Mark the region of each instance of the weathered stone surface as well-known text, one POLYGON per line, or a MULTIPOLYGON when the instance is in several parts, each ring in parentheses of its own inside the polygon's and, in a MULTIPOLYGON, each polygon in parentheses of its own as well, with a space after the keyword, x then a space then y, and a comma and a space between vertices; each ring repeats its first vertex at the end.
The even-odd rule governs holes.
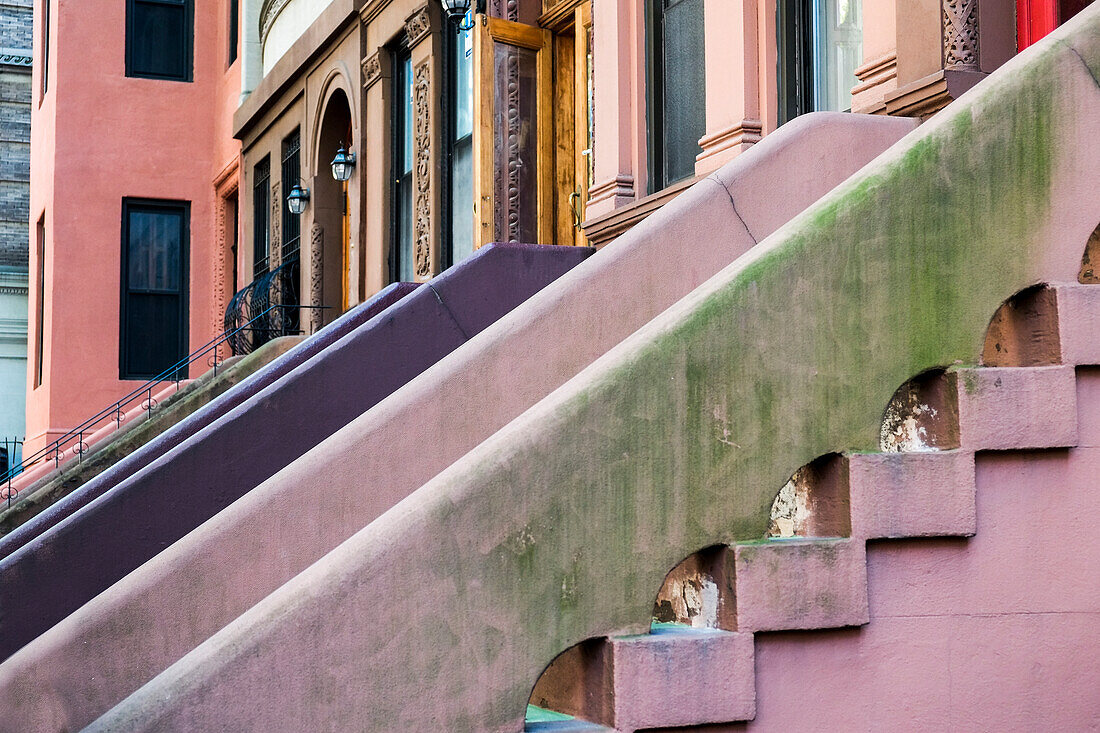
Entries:
POLYGON ((619 731, 630 732, 642 729, 701 725, 753 719, 755 712, 754 651, 753 634, 711 630, 666 630, 657 633, 611 639, 614 675, 614 728, 619 731))
MULTIPOLYGON (((117 585, 74 613, 0 669, 0 707, 9 709, 8 720, 25 720, 34 729, 37 711, 55 694, 75 727, 86 723, 412 492, 772 232, 770 222, 787 221, 915 126, 912 120, 860 117, 840 113, 812 113, 786 126, 729 164, 720 179, 711 177, 685 192, 638 229, 602 250, 411 385, 346 427, 338 439, 340 459, 332 460, 332 446, 296 462, 294 468, 265 484, 117 585), (758 188, 785 192, 746 208, 754 233, 751 234, 732 208, 731 197, 758 188), (814 174, 793 180, 783 174, 791 160, 814 160, 814 174), (66 690, 62 693, 24 695, 19 690, 66 690), (861 146, 846 145, 858 134, 861 146), (100 670, 93 680, 83 670, 100 670)), ((582 591, 564 576, 559 591, 565 599, 582 591)), ((660 579, 646 591, 651 609, 660 579)), ((577 559, 578 573, 591 560, 582 552, 577 559)), ((524 546, 523 532, 516 533, 515 546, 524 546)))
POLYGON ((956 373, 959 404, 959 425, 962 447, 968 450, 997 450, 1069 447, 1077 444, 1077 419, 1075 374, 1072 366, 1052 366, 1054 367, 958 369, 956 373))
MULTIPOLYGON (((764 536, 774 493, 798 466, 828 452, 875 448, 884 407, 899 384, 928 368, 977 363, 988 320, 1005 298, 1034 283, 1070 280, 1080 268, 1080 243, 1095 226, 1100 190, 1093 182, 1100 165, 1100 88, 1078 54, 1058 39, 1100 32, 1100 7, 1092 7, 1050 39, 1010 62, 935 119, 427 484, 234 621, 92 725, 91 730, 359 728, 381 730, 518 731, 532 684, 549 659, 580 639, 647 630, 654 596, 668 568, 703 546, 764 536)), ((352 451, 338 437, 311 456, 318 462, 337 462, 352 451)))
POLYGON ((825 628, 862 625, 868 621, 866 572, 864 542, 858 539, 817 540, 776 540, 734 545, 738 630, 747 632, 825 628))
POLYGON ((973 534, 976 520, 973 453, 965 451, 940 451, 942 452, 855 454, 849 457, 849 486, 852 515, 852 537, 867 539, 943 536, 969 536, 973 534))
POLYGON ((1061 285, 1057 287, 1058 308, 1061 315, 1060 324, 1060 335, 1063 363, 1071 365, 1100 365, 1100 294, 1100 288, 1095 285, 1061 285))

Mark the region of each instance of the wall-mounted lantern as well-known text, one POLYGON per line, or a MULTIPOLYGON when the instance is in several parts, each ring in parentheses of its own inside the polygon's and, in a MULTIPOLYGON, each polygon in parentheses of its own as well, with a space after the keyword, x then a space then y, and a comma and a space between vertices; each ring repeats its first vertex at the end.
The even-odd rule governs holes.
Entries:
POLYGON ((287 197, 287 202, 288 208, 292 214, 299 215, 303 213, 309 200, 310 196, 309 189, 301 186, 296 182, 292 187, 287 197))
POLYGON ((354 153, 349 153, 341 146, 338 150, 334 158, 331 163, 332 173, 335 180, 339 182, 347 182, 350 178, 356 161, 356 157, 354 153))
POLYGON ((444 13, 449 20, 454 23, 458 31, 467 31, 473 28, 474 22, 469 13, 473 4, 475 14, 485 14, 485 0, 440 0, 444 13))

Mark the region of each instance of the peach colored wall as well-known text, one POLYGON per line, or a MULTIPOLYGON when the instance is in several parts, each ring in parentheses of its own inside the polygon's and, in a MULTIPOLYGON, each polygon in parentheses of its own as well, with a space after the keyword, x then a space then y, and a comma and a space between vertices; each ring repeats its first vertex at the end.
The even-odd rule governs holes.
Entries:
POLYGON ((237 157, 237 144, 229 136, 229 118, 236 105, 234 86, 239 86, 239 62, 227 71, 226 0, 195 0, 193 83, 127 78, 125 74, 125 2, 97 3, 93 12, 83 0, 53 0, 51 98, 33 114, 32 221, 47 210, 47 344, 43 385, 28 394, 27 417, 28 453, 103 408, 140 383, 119 381, 119 338, 121 199, 127 196, 191 201, 189 276, 189 348, 200 346, 212 337, 213 245, 217 240, 213 178, 237 157))

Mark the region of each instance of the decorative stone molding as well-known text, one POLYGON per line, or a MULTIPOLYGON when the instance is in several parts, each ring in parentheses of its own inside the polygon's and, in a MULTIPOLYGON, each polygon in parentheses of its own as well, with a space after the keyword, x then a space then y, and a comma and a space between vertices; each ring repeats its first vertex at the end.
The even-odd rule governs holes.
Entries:
POLYGON ((519 0, 491 0, 489 11, 491 16, 513 21, 518 21, 519 17, 519 0))
POLYGON ((259 27, 260 39, 261 45, 265 43, 271 27, 279 14, 291 0, 265 0, 261 6, 259 27))
POLYGON ((427 5, 419 9, 405 21, 405 32, 408 38, 409 46, 413 46, 430 33, 431 27, 431 20, 427 5))
POLYGON ((884 94, 897 88, 897 55, 895 51, 867 62, 854 71, 859 82, 852 90, 852 111, 858 113, 879 113, 885 110, 884 94))
POLYGON ((225 264, 226 230, 226 211, 227 201, 220 197, 216 211, 215 246, 213 261, 213 306, 211 310, 211 334, 218 334, 223 332, 224 328, 223 320, 226 308, 226 290, 225 286, 226 270, 225 264))
POLYGON ((382 72, 382 67, 380 57, 380 51, 376 51, 373 55, 363 59, 361 65, 362 69, 363 87, 368 88, 374 84, 381 76, 382 72))
POLYGON ((615 208, 635 200, 635 182, 632 175, 620 174, 612 178, 593 185, 589 190, 589 200, 586 208, 591 209, 593 205, 603 201, 612 200, 615 208))
POLYGON ((281 184, 277 181, 272 183, 271 192, 271 233, 269 257, 269 270, 273 270, 281 264, 281 243, 280 239, 281 205, 281 184))
POLYGON ((324 232, 322 226, 315 222, 312 226, 311 232, 310 267, 310 288, 309 303, 310 307, 309 316, 310 334, 315 333, 321 328, 323 313, 321 309, 323 305, 323 276, 324 232))
POLYGON ((737 124, 703 137, 699 141, 702 151, 696 158, 697 173, 704 169, 708 172, 715 169, 736 155, 762 139, 762 121, 755 119, 743 119, 737 124))
POLYGON ((979 60, 978 0, 942 0, 943 48, 944 69, 979 70, 979 60))
POLYGON ((24 49, 0 48, 0 65, 12 66, 28 68, 32 66, 32 54, 30 50, 24 49))
POLYGON ((414 215, 414 251, 415 273, 418 278, 428 278, 431 274, 431 140, 431 71, 430 60, 425 60, 414 68, 413 102, 414 106, 414 215))

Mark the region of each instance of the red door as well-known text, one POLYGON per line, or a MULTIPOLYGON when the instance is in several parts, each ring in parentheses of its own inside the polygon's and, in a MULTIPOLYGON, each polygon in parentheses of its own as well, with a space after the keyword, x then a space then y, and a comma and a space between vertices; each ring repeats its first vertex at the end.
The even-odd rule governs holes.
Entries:
POLYGON ((1017 22, 1018 52, 1041 39, 1059 25, 1067 21, 1088 5, 1091 0, 1017 0, 1017 22))

